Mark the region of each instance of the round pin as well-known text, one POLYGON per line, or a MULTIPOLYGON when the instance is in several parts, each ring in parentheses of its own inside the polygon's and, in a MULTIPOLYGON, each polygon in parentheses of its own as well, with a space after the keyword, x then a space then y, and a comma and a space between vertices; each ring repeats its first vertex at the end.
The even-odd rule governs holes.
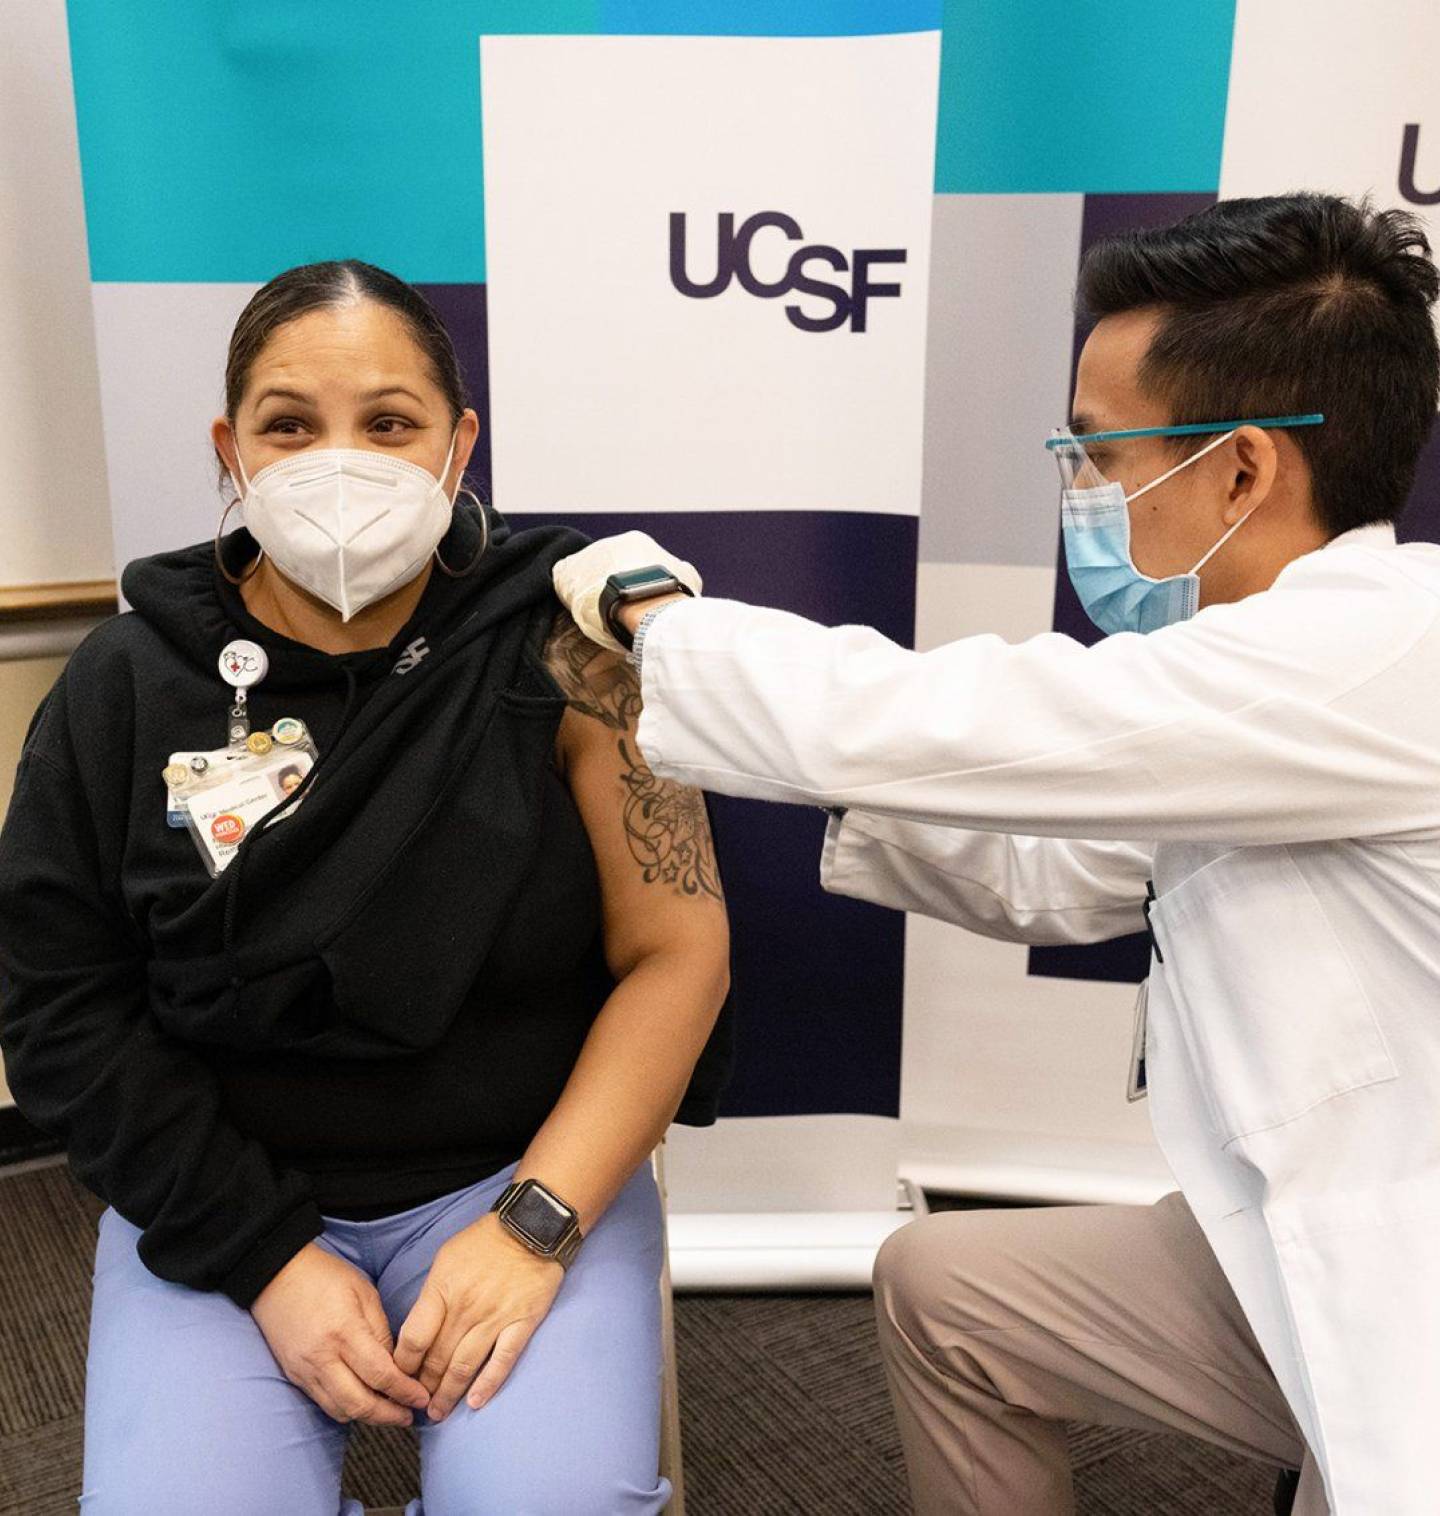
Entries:
POLYGON ((247 689, 259 683, 268 671, 268 658, 263 648, 255 642, 244 639, 237 639, 226 644, 219 657, 219 670, 225 682, 238 690, 247 689))
POLYGON ((198 754, 189 759, 189 768, 196 774, 202 774, 208 769, 209 765, 208 759, 202 755, 198 754))
POLYGON ((276 742, 285 745, 290 745, 300 740, 304 734, 304 724, 297 718, 285 717, 279 719, 271 729, 271 734, 276 742))
POLYGON ((271 736, 265 732, 254 732, 246 740, 246 746, 251 753, 261 757, 270 751, 273 745, 271 736))
POLYGON ((177 789, 188 783, 191 777, 190 771, 185 765, 178 763, 173 763, 165 766, 162 777, 168 788, 177 789))

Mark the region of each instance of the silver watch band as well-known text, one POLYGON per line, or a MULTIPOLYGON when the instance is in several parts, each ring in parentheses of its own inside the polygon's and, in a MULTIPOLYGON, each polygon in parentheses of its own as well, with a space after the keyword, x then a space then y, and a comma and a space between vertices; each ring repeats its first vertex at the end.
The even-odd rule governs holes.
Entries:
POLYGON ((679 602, 669 601, 665 604, 655 607, 645 613, 639 621, 633 639, 631 648, 626 654, 626 659, 637 671, 641 670, 644 640, 654 620, 673 604, 679 602))

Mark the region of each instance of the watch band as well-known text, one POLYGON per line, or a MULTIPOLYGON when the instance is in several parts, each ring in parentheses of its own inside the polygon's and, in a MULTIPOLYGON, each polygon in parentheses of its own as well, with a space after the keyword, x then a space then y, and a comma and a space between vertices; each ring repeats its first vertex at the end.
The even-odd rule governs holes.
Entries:
POLYGON ((544 1184, 533 1178, 508 1183, 490 1209, 497 1214, 502 1225, 536 1256, 554 1259, 567 1269, 584 1240, 575 1210, 544 1184), (559 1209, 569 1213, 570 1221, 553 1244, 546 1246, 524 1230, 511 1216, 512 1203, 521 1192, 528 1189, 538 1190, 559 1209))
POLYGON ((656 606, 644 614, 637 626, 631 648, 625 655, 628 662, 639 672, 641 668, 645 639, 653 622, 676 602, 668 602, 664 605, 656 606))
POLYGON ((624 606, 660 596, 679 593, 694 595, 692 589, 662 564, 657 564, 644 568, 611 575, 604 586, 598 606, 600 618, 610 633, 627 653, 633 648, 633 639, 618 617, 618 611, 624 606))

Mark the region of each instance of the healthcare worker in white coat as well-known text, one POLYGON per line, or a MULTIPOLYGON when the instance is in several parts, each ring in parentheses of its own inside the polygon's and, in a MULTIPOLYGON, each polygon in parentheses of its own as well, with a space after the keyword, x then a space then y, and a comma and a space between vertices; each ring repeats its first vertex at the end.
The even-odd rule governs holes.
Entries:
POLYGON ((724 793, 832 808, 820 867, 825 888, 1028 944, 1090 942, 1151 928, 1148 1009, 1139 1006, 1131 1095, 1147 1090, 1155 1133, 1181 1189, 1156 1204, 934 1214, 896 1233, 876 1261, 877 1318, 918 1512, 1049 1516, 1074 1510, 1061 1418, 1186 1431, 1301 1474, 1294 1510, 1304 1516, 1436 1516, 1440 1499, 1440 546, 1397 541, 1395 528, 1440 398, 1431 251, 1414 219, 1324 194, 1227 201, 1171 227, 1101 242, 1081 267, 1080 302, 1093 322, 1078 368, 1071 424, 1048 441, 1060 465, 1065 561, 1081 602, 1107 637, 1091 648, 1057 633, 1013 645, 987 634, 916 653, 863 626, 822 627, 786 612, 700 596, 697 572, 638 532, 600 541, 556 567, 556 589, 595 641, 633 646, 645 701, 637 740, 655 774, 724 793))

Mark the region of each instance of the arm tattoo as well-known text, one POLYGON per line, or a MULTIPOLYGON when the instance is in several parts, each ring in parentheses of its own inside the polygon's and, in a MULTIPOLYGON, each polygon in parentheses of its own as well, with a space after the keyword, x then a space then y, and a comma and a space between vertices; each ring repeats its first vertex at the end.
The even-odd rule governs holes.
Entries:
POLYGON ((587 640, 566 612, 558 613, 545 648, 545 661, 571 707, 617 733, 623 795, 623 825, 628 848, 647 883, 668 883, 683 895, 724 900, 705 801, 701 790, 656 778, 631 737, 642 708, 640 686, 634 670, 623 658, 587 640))
POLYGON ((706 895, 723 900, 704 798, 700 790, 657 779, 635 749, 633 755, 623 736, 618 746, 626 768, 621 778, 626 790, 624 820, 627 843, 647 882, 666 881, 688 896, 706 895))
POLYGON ((640 687, 630 666, 618 655, 586 639, 567 611, 558 612, 545 647, 544 659, 571 707, 617 731, 629 731, 638 719, 641 707, 640 687))

